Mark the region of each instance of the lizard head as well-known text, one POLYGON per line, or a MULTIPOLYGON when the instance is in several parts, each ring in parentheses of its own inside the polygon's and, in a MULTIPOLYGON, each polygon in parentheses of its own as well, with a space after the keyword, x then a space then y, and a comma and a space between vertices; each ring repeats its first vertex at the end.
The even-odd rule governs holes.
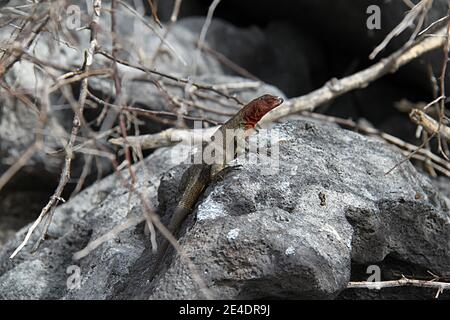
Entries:
POLYGON ((253 100, 246 105, 243 110, 243 118, 245 129, 253 129, 263 116, 276 107, 283 103, 283 99, 281 97, 275 96, 269 94, 265 94, 253 100))

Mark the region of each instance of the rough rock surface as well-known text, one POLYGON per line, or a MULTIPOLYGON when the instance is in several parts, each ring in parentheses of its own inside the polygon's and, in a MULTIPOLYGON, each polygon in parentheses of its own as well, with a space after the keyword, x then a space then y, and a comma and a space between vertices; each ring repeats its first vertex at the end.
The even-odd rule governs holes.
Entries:
MULTIPOLYGON (((195 211, 183 225, 180 241, 183 251, 192 261, 213 297, 230 299, 243 298, 335 298, 343 291, 351 275, 351 265, 368 263, 383 266, 388 258, 444 276, 450 275, 450 240, 449 208, 428 179, 417 172, 411 164, 405 163, 390 174, 385 176, 386 171, 402 159, 399 152, 383 143, 348 131, 302 121, 295 121, 275 126, 279 150, 279 172, 274 175, 263 174, 274 161, 260 156, 261 164, 253 165, 237 159, 244 166, 231 172, 208 188, 195 211)), ((179 298, 188 299, 204 297, 191 271, 172 250, 160 272, 153 276, 154 264, 150 241, 145 235, 142 224, 128 229, 115 238, 106 242, 79 261, 71 261, 72 254, 131 216, 142 214, 142 208, 136 196, 131 196, 116 176, 109 176, 57 209, 51 235, 56 238, 47 241, 39 252, 34 255, 24 252, 11 262, 7 257, 23 237, 26 230, 22 230, 0 251, 0 298, 62 298, 67 299, 90 298, 147 298, 156 299, 179 298), (65 272, 70 265, 79 266, 81 271, 81 288, 68 290, 66 284, 70 275, 65 272)), ((159 202, 162 221, 166 221, 175 201, 177 185, 183 166, 177 166, 170 160, 182 158, 181 148, 177 146, 170 149, 160 149, 146 160, 146 169, 138 168, 137 188, 146 194, 153 205, 159 202), (162 175, 158 196, 157 189, 162 175)))
MULTIPOLYGON (((92 298, 103 299, 113 297, 113 286, 127 274, 135 261, 142 253, 149 240, 143 233, 143 226, 135 227, 122 232, 118 237, 103 244, 98 250, 94 250, 88 257, 79 261, 72 261, 72 255, 86 246, 88 242, 103 235, 121 223, 127 218, 142 215, 142 209, 136 196, 131 196, 118 177, 113 174, 96 183, 56 209, 54 219, 49 231, 51 239, 45 242, 40 250, 34 256, 25 250, 11 261, 8 257, 24 237, 27 229, 23 228, 2 249, 0 256, 0 299, 27 299, 92 298), (68 290, 66 283, 70 274, 65 273, 71 265, 81 267, 81 289, 68 290)), ((136 173, 140 178, 136 187, 149 196, 149 201, 155 204, 160 175, 169 168, 173 154, 172 149, 160 149, 147 158, 145 168, 138 165, 136 173)), ((129 179, 125 171, 122 178, 129 179)), ((37 241, 35 235, 29 243, 37 241)))
MULTIPOLYGON (((20 102, 19 100, 2 94, 0 98, 0 173, 5 171, 35 142, 35 130, 39 128, 37 114, 34 110, 20 102)), ((24 172, 29 175, 55 175, 59 172, 58 167, 63 161, 63 157, 50 157, 43 152, 36 152, 24 168, 24 172)), ((47 148, 58 149, 57 138, 54 138, 49 135, 45 135, 44 141, 47 148)), ((55 111, 54 118, 49 121, 53 124, 57 121, 64 124, 70 123, 71 119, 55 111)), ((55 125, 51 127, 55 130, 55 125)))
MULTIPOLYGON (((262 176, 265 167, 246 165, 236 174, 229 176, 209 190, 197 210, 197 222, 182 240, 184 247, 216 291, 226 298, 299 297, 329 298, 344 289, 350 275, 350 258, 357 263, 380 263, 388 255, 444 276, 450 275, 450 232, 448 207, 427 179, 423 177, 408 163, 387 176, 387 171, 403 158, 386 144, 353 133, 309 124, 291 123, 280 126, 280 174, 262 176), (283 277, 284 272, 292 275, 283 277)), ((153 298, 186 298, 199 296, 194 284, 190 289, 179 290, 177 284, 187 279, 185 266, 176 258, 166 273, 156 280, 153 298)), ((161 194, 169 199, 174 195, 165 190, 161 194)))

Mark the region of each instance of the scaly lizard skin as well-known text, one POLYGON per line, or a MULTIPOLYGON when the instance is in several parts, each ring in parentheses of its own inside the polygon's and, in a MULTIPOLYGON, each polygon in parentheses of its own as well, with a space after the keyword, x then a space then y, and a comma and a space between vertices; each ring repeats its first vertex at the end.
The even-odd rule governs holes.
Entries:
MULTIPOLYGON (((224 157, 222 162, 210 164, 203 163, 190 166, 183 174, 180 185, 180 189, 182 193, 181 197, 168 226, 168 229, 176 238, 180 227, 185 218, 192 210, 203 191, 208 185, 226 166, 226 150, 224 150, 224 157)), ((240 129, 243 136, 237 137, 238 140, 243 140, 244 137, 252 132, 259 120, 267 113, 282 103, 284 99, 268 94, 266 94, 253 100, 246 105, 224 124, 218 128, 213 137, 219 136, 225 140, 226 131, 240 129)), ((169 243, 166 239, 160 247, 157 262, 162 262, 169 243)), ((237 149, 234 145, 234 157, 236 157, 237 149)), ((215 143, 217 139, 213 139, 209 144, 215 143)), ((221 148, 226 149, 224 141, 221 148)))

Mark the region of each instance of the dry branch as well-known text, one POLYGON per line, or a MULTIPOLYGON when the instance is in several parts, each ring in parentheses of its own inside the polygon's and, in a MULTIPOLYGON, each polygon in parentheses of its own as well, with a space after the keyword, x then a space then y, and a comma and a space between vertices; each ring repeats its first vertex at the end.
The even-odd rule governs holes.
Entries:
POLYGON ((433 2, 433 0, 422 0, 416 5, 406 14, 404 18, 385 38, 372 52, 369 56, 370 59, 374 59, 378 53, 382 51, 388 44, 392 39, 402 33, 403 31, 411 26, 418 16, 419 20, 415 31, 412 36, 415 37, 423 23, 425 17, 433 2))
POLYGON ((390 73, 394 73, 397 69, 415 59, 426 53, 441 47, 445 44, 446 40, 445 36, 447 27, 439 29, 433 36, 423 35, 411 44, 403 47, 380 61, 369 67, 350 76, 340 79, 333 78, 322 87, 303 96, 291 99, 278 108, 275 109, 266 116, 264 121, 277 121, 292 114, 302 111, 312 111, 317 107, 338 97, 350 91, 367 87, 372 82, 390 73))
POLYGON ((412 121, 418 125, 423 127, 427 132, 431 134, 435 134, 439 132, 441 136, 445 137, 446 139, 450 140, 450 128, 441 123, 438 122, 424 112, 418 109, 412 109, 409 115, 412 121))
POLYGON ((408 286, 412 286, 416 287, 427 288, 438 289, 435 298, 438 298, 439 294, 443 292, 443 290, 450 290, 450 283, 431 280, 430 281, 424 280, 409 279, 405 277, 398 280, 383 281, 373 282, 349 282, 347 286, 348 289, 353 289, 358 288, 379 290, 385 288, 397 287, 408 286))
POLYGON ((127 3, 120 0, 118 0, 119 3, 128 10, 134 15, 147 27, 155 34, 156 34, 160 41, 166 45, 175 56, 183 65, 187 66, 187 62, 185 60, 175 49, 167 40, 163 35, 160 35, 158 31, 143 17, 133 8, 128 4, 127 3))
MULTIPOLYGON (((448 28, 445 27, 440 29, 432 36, 423 35, 411 44, 403 47, 386 58, 365 69, 345 78, 339 79, 331 79, 322 87, 306 95, 288 100, 283 105, 269 113, 260 121, 264 123, 277 121, 290 115, 304 111, 311 111, 320 105, 330 101, 339 96, 353 90, 363 88, 367 86, 372 82, 389 73, 395 72, 398 68, 428 52, 443 46, 448 39, 444 37, 448 28)), ((135 137, 131 138, 142 147, 147 144, 150 146, 162 146, 174 144, 163 136, 151 135, 143 138, 135 137)), ((414 152, 419 152, 417 147, 403 142, 399 143, 398 139, 384 134, 382 137, 390 143, 405 145, 414 152)), ((445 168, 445 174, 448 175, 448 164, 427 150, 423 156, 433 159, 445 168)), ((122 140, 114 140, 114 143, 123 144, 122 140)), ((373 130, 366 130, 368 134, 374 134, 373 130)), ((143 67, 136 66, 132 66, 141 69, 143 67)), ((178 132, 176 128, 172 133, 178 132)), ((144 70, 150 72, 155 72, 151 70, 144 70)))
MULTIPOLYGON (((39 34, 45 27, 50 19, 49 13, 45 13, 43 21, 37 25, 37 27, 31 30, 30 29, 30 34, 26 35, 26 38, 21 40, 23 43, 19 43, 17 39, 13 44, 8 53, 6 51, 0 60, 0 77, 2 78, 15 63, 20 60, 25 49, 29 48, 29 47, 33 42, 39 34)), ((31 26, 37 22, 35 20, 34 22, 30 22, 31 26)))
POLYGON ((41 146, 41 142, 37 141, 34 143, 29 147, 27 149, 14 163, 13 165, 12 165, 1 175, 0 180, 0 191, 8 182, 22 167, 26 165, 26 164, 40 148, 41 146))
POLYGON ((128 136, 125 142, 125 138, 113 138, 109 140, 112 144, 119 145, 129 145, 133 147, 139 147, 144 150, 147 149, 153 149, 173 145, 183 141, 191 142, 195 143, 201 141, 206 141, 211 136, 212 136, 217 127, 212 127, 207 129, 198 129, 194 130, 188 129, 180 129, 170 128, 155 134, 142 135, 138 136, 128 136))
MULTIPOLYGON (((154 55, 151 57, 150 61, 150 65, 154 65, 156 59, 161 50, 164 40, 162 39, 166 39, 169 33, 172 29, 174 25, 177 21, 182 1, 183 0, 174 0, 174 5, 170 19, 170 23, 169 24, 166 28, 164 34, 160 40, 160 42, 158 46, 155 51, 154 55)), ((151 0, 148 1, 151 3, 151 0)), ((152 11, 153 13, 153 8, 152 11)))
MULTIPOLYGON (((115 58, 110 54, 102 50, 97 50, 97 53, 102 55, 109 59, 117 62, 121 64, 147 73, 157 75, 167 79, 169 79, 177 83, 181 83, 184 85, 190 85, 199 89, 211 91, 215 93, 228 99, 231 99, 242 105, 243 103, 233 96, 231 96, 220 90, 224 89, 229 87, 222 85, 210 85, 191 81, 190 79, 182 78, 172 75, 155 70, 150 69, 118 58, 115 58)), ((252 82, 250 87, 255 87, 261 84, 252 82)), ((247 87, 247 83, 245 83, 244 87, 247 87)), ((242 88, 242 82, 241 85, 242 88)))
POLYGON ((450 283, 444 282, 431 281, 410 279, 406 278, 404 278, 397 280, 384 281, 374 282, 350 282, 346 288, 360 288, 375 289, 379 289, 393 287, 405 286, 409 285, 418 287, 433 288, 442 288, 446 290, 450 289, 450 283))
POLYGON ((213 0, 210 6, 209 7, 206 18, 201 30, 197 44, 197 49, 195 53, 194 61, 192 65, 192 69, 191 74, 196 75, 197 71, 197 67, 201 52, 202 47, 203 48, 206 37, 207 32, 210 25, 211 24, 214 12, 221 0, 213 0))
MULTIPOLYGON (((69 141, 66 150, 66 155, 64 165, 60 177, 58 185, 54 193, 50 198, 49 202, 44 207, 38 217, 28 230, 24 239, 11 255, 9 259, 13 259, 22 249, 28 242, 34 231, 46 216, 49 215, 48 225, 51 221, 51 217, 54 207, 62 200, 61 196, 65 186, 69 181, 71 173, 71 164, 73 156, 73 152, 72 151, 81 125, 83 109, 86 102, 87 89, 88 85, 88 78, 84 78, 82 81, 80 94, 77 107, 74 111, 73 125, 69 141)), ((85 53, 83 69, 83 72, 89 72, 89 69, 93 62, 94 54, 97 44, 97 39, 98 23, 100 18, 101 6, 101 0, 94 0, 93 5, 93 10, 94 14, 90 26, 91 36, 89 49, 85 53)))
MULTIPOLYGON (((445 83, 447 66, 449 58, 448 56, 449 50, 449 44, 450 22, 450 18, 447 18, 444 38, 445 42, 443 48, 442 65, 441 72, 439 78, 439 87, 440 95, 445 97, 445 83)), ((445 116, 445 99, 441 99, 439 107, 439 125, 437 131, 438 149, 441 154, 448 160, 449 160, 450 153, 446 139, 441 141, 441 126, 443 125, 445 116)), ((450 17, 450 1, 447 1, 447 16, 450 17)))

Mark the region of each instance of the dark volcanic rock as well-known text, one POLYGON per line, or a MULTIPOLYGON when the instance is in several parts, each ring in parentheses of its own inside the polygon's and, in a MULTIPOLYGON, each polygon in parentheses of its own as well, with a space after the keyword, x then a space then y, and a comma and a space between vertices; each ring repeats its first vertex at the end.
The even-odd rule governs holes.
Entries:
MULTIPOLYGON (((196 210, 197 221, 181 241, 183 247, 212 286, 212 291, 223 298, 298 297, 330 298, 345 288, 350 275, 350 257, 357 263, 381 263, 387 255, 445 276, 450 275, 450 262, 449 245, 450 235, 448 207, 427 179, 422 176, 408 163, 388 175, 384 173, 403 159, 398 152, 382 143, 351 132, 303 123, 289 123, 276 127, 280 137, 280 172, 275 175, 260 175, 264 167, 244 164, 243 168, 208 190, 196 210)), ((157 277, 152 298, 193 298, 201 296, 193 282, 187 282, 189 271, 177 257, 164 274, 157 277), (182 290, 177 286, 181 282, 185 283, 182 290)), ((160 192, 163 201, 175 197, 163 182, 160 192)), ((172 173, 169 177, 180 175, 172 173)))
MULTIPOLYGON (((183 224, 180 241, 184 254, 191 259, 213 297, 226 299, 293 298, 335 298, 344 290, 351 276, 351 265, 377 264, 388 274, 393 267, 386 262, 386 258, 395 259, 397 266, 415 267, 442 276, 449 276, 450 255, 449 251, 450 227, 448 206, 427 178, 418 173, 410 163, 405 163, 388 175, 386 171, 403 158, 394 148, 376 140, 330 126, 298 121, 277 125, 272 133, 277 133, 271 145, 279 147, 279 162, 260 156, 260 164, 245 163, 243 156, 236 160, 244 166, 231 172, 208 188, 194 212, 183 224), (270 165, 278 165, 279 170, 269 175, 270 165)), ((95 184, 56 210, 54 223, 50 231, 51 237, 34 256, 27 249, 11 262, 8 257, 24 236, 26 229, 21 230, 0 252, 0 297, 6 299, 21 298, 110 299, 139 298, 164 299, 183 299, 204 298, 191 271, 172 249, 163 268, 154 276, 154 259, 149 238, 145 236, 142 224, 126 229, 113 239, 108 240, 79 261, 72 261, 72 255, 91 241, 99 238, 131 217, 137 217, 143 213, 140 199, 121 184, 114 174, 95 184), (69 271, 75 266, 80 270, 81 280, 79 289, 68 289, 69 271)), ((180 146, 158 150, 146 160, 146 169, 138 165, 136 188, 145 194, 154 205, 159 202, 163 222, 167 222, 176 199, 176 191, 183 167, 173 167, 185 156, 180 146)), ((269 137, 261 131, 260 138, 269 137)))
MULTIPOLYGON (((388 272, 390 267, 382 266, 388 256, 407 266, 413 265, 441 276, 449 276, 449 244, 450 234, 448 206, 429 181, 415 170, 410 163, 405 163, 388 175, 384 173, 402 159, 399 152, 381 142, 341 129, 301 121, 281 124, 273 128, 278 136, 271 142, 279 146, 279 170, 268 176, 268 166, 278 163, 263 157, 260 164, 244 163, 242 157, 236 159, 244 166, 233 171, 207 189, 196 210, 183 224, 180 241, 183 251, 192 261, 213 297, 230 299, 287 298, 334 298, 344 289, 351 276, 351 260, 355 265, 378 264, 388 272)), ((114 239, 107 241, 80 261, 71 261, 72 254, 122 223, 124 219, 142 214, 141 201, 121 185, 116 176, 110 176, 92 186, 56 210, 55 221, 50 231, 51 238, 35 256, 23 251, 13 262, 7 258, 23 237, 26 229, 19 232, 0 252, 0 297, 5 298, 63 298, 68 299, 91 298, 114 298, 190 299, 204 297, 186 264, 171 250, 164 268, 154 276, 154 261, 149 238, 144 235, 142 225, 126 229, 114 239), (81 269, 80 289, 67 290, 68 268, 73 265, 81 269)), ((171 149, 160 149, 146 160, 147 168, 138 167, 136 187, 149 197, 151 204, 160 203, 162 221, 167 222, 176 199, 177 186, 183 167, 170 168, 183 158, 182 148, 177 146, 171 149), (157 198, 157 189, 162 175, 162 181, 157 198)))

